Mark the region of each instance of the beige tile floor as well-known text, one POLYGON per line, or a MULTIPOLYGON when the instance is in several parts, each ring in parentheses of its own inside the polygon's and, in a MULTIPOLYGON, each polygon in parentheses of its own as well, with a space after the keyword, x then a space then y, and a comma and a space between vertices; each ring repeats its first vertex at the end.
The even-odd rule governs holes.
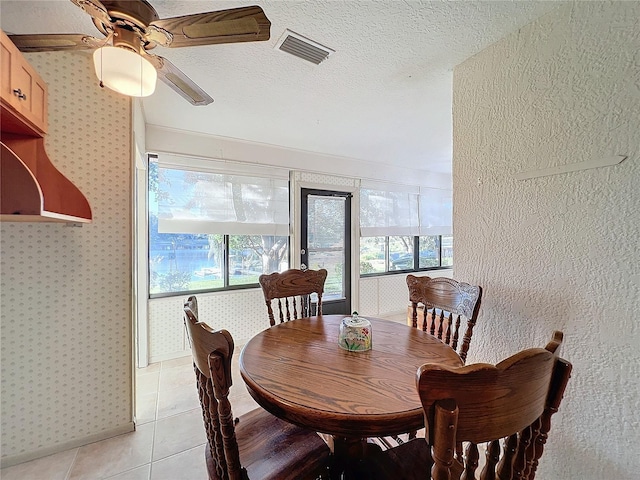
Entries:
MULTIPOLYGON (((97 480, 102 479, 125 480, 207 480, 204 456, 205 434, 195 382, 191 355, 151 365, 136 372, 136 431, 0 470, 0 480, 97 480)), ((242 345, 236 345, 232 374, 234 381, 230 395, 234 416, 239 416, 258 406, 248 394, 238 370, 238 358, 242 345)), ((403 314, 385 317, 390 320, 404 322, 407 316, 403 314)))
MULTIPOLYGON (((197 392, 191 357, 187 356, 151 365, 137 371, 137 431, 3 469, 0 473, 1 480, 95 480, 102 479, 125 480, 207 480, 207 476, 204 458, 204 447, 206 440, 197 392)), ((241 346, 236 346, 232 373, 234 381, 230 395, 234 416, 238 416, 258 406, 247 392, 239 374, 237 361, 241 346)))

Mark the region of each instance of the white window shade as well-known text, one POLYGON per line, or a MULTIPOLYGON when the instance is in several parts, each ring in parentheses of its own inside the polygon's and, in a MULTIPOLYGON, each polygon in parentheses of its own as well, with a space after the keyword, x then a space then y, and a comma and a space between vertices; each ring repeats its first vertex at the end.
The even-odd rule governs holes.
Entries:
POLYGON ((418 235, 419 231, 418 202, 418 197, 417 193, 405 191, 393 191, 361 188, 360 193, 360 233, 362 237, 401 235, 418 235))
POLYGON ((452 235, 452 191, 429 188, 421 188, 419 198, 420 235, 452 235))
POLYGON ((161 162, 159 170, 157 207, 158 205, 158 233, 192 233, 287 236, 289 232, 289 195, 287 178, 269 178, 231 173, 223 173, 219 170, 207 171, 197 171, 190 169, 164 168, 161 162))

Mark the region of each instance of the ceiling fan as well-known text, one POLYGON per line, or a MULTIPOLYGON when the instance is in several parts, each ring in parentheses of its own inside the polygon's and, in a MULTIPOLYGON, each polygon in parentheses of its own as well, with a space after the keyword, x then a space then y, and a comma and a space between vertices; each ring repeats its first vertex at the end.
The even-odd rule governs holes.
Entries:
POLYGON ((132 96, 146 96, 154 91, 156 73, 161 80, 194 105, 206 105, 213 102, 212 98, 166 58, 148 52, 157 46, 174 48, 225 43, 264 41, 270 38, 270 22, 260 6, 250 6, 161 19, 151 4, 145 0, 70 0, 91 16, 94 24, 106 38, 100 39, 85 34, 41 34, 9 35, 18 49, 25 52, 62 51, 97 48, 93 59, 102 85, 132 96), (141 76, 147 71, 147 77, 153 77, 153 85, 143 93, 141 85, 137 93, 126 93, 110 84, 111 78, 101 76, 112 67, 124 69, 119 75, 126 77, 133 75, 141 76), (118 60, 108 65, 110 54, 118 55, 118 60), (128 56, 129 65, 120 56, 128 56))

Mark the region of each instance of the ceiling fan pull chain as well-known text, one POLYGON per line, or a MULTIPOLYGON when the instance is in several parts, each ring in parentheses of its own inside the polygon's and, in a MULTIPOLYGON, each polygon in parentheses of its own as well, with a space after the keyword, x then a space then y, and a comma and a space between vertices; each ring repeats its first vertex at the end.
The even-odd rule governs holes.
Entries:
POLYGON ((102 88, 104 88, 103 79, 103 70, 102 72, 103 66, 103 51, 101 47, 100 52, 101 61, 100 64, 100 79, 99 86, 102 88))
POLYGON ((143 95, 143 71, 143 59, 141 55, 140 54, 140 59, 139 63, 140 67, 140 97, 144 96, 143 95))
POLYGON ((103 52, 102 47, 103 47, 110 43, 114 43, 112 41, 113 37, 118 34, 112 29, 111 29, 100 47, 100 77, 99 86, 104 89, 103 76, 103 52))

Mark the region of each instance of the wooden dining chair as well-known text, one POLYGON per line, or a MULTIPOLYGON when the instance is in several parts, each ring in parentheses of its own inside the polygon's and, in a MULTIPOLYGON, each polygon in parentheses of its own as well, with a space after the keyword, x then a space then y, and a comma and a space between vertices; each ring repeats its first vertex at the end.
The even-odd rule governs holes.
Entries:
POLYGON ((262 288, 269 317, 270 325, 274 326, 276 322, 273 311, 272 302, 277 304, 278 319, 280 323, 294 319, 307 317, 322 314, 322 296, 327 275, 327 270, 323 269, 315 270, 308 270, 290 269, 280 273, 263 274, 259 278, 259 282, 262 288), (312 294, 317 294, 317 302, 312 301, 312 294))
MULTIPOLYGON (((410 323, 415 328, 419 328, 429 333, 450 346, 460 357, 465 364, 469 347, 481 304, 482 290, 481 286, 474 286, 448 278, 423 276, 419 277, 409 274, 406 278, 410 301, 409 314, 410 323)), ((403 434, 377 438, 376 442, 384 448, 391 448, 417 436, 416 430, 403 434)))
POLYGON ((478 443, 486 443, 484 464, 480 473, 480 480, 499 479, 533 480, 551 427, 551 416, 558 410, 573 366, 556 354, 562 339, 562 332, 555 332, 553 340, 546 347, 524 350, 495 365, 477 364, 454 368, 433 364, 425 364, 417 371, 417 387, 425 415, 426 435, 378 454, 371 460, 376 479, 390 478, 447 480, 475 479, 480 459, 478 443))
POLYGON ((482 288, 448 278, 440 277, 433 278, 425 276, 419 277, 409 274, 406 278, 409 293, 411 322, 414 328, 421 328, 450 346, 459 354, 461 360, 465 363, 474 328, 480 308, 482 296, 482 288))
POLYGON ((289 480, 326 478, 328 474, 329 448, 317 434, 277 418, 261 408, 257 408, 234 419, 228 396, 232 384, 231 364, 235 343, 227 330, 214 331, 206 323, 198 321, 196 296, 192 296, 184 303, 184 321, 192 352, 198 392, 202 409, 207 441, 205 457, 209 480, 256 480, 289 479, 289 480))

